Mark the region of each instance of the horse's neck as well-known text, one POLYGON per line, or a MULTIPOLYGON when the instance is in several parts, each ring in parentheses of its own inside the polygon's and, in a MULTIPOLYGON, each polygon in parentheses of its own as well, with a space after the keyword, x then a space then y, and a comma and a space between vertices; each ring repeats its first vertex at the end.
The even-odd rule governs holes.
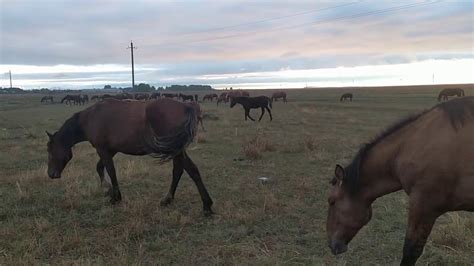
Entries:
POLYGON ((79 120, 79 114, 75 114, 65 122, 58 132, 59 136, 61 140, 66 146, 71 147, 78 143, 86 140, 81 126, 79 120))
POLYGON ((393 175, 392 169, 399 145, 399 140, 393 141, 383 141, 375 145, 368 153, 361 168, 361 175, 362 179, 360 180, 363 197, 371 201, 373 201, 379 197, 400 190, 402 187, 398 178, 393 175))

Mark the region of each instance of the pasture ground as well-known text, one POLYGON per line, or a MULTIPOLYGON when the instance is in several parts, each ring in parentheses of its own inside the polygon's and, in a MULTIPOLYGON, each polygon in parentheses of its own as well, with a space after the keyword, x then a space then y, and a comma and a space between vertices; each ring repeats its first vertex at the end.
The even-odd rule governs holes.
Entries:
MULTIPOLYGON (((273 122, 265 115, 261 122, 243 121, 244 114, 240 105, 230 109, 228 105, 202 104, 204 113, 216 118, 204 120, 207 132, 201 132, 187 151, 199 167, 205 183, 214 201, 215 217, 203 218, 201 202, 196 188, 186 173, 182 178, 173 205, 161 208, 159 201, 167 192, 171 179, 171 163, 159 164, 151 157, 116 156, 115 160, 123 201, 117 206, 111 206, 99 187, 95 166, 98 159, 94 149, 87 142, 75 146, 73 158, 60 180, 50 180, 47 176, 46 130, 56 131, 67 118, 84 107, 39 103, 41 95, 20 95, 0 96, 0 264, 138 264, 156 262, 167 264, 320 264, 339 265, 398 264, 401 257, 406 224, 407 196, 401 191, 375 201, 372 221, 362 229, 349 246, 349 252, 335 258, 327 247, 325 228, 329 182, 336 163, 348 163, 361 145, 387 126, 408 114, 420 111, 435 104, 439 87, 411 88, 361 88, 354 90, 354 102, 339 103, 338 98, 346 89, 287 90, 289 103, 273 102, 273 122), (256 179, 262 176, 270 177, 269 182, 263 185, 256 179)), ((474 213, 458 212, 444 215, 437 221, 419 264, 471 264, 474 260, 474 213)), ((270 95, 272 91, 251 91, 251 95, 270 95)), ((465 86, 466 95, 474 95, 474 86, 465 86)), ((257 119, 260 111, 252 110, 252 116, 257 119)))

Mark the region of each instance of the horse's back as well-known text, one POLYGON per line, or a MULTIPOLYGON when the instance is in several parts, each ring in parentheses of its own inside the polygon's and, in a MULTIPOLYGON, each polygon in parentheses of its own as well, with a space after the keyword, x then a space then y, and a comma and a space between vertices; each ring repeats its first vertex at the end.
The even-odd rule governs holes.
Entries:
POLYGON ((470 202, 470 208, 474 210, 474 100, 474 96, 445 103, 434 108, 423 115, 403 130, 399 152, 396 161, 395 172, 399 174, 403 187, 408 191, 415 190, 420 187, 425 191, 436 193, 435 197, 451 197, 445 201, 450 210, 467 209, 470 202))

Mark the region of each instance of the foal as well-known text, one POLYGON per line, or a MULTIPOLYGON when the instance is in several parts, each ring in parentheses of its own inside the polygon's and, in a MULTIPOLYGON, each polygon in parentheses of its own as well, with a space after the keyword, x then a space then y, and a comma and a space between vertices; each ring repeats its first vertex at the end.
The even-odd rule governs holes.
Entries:
POLYGON ((238 103, 242 105, 245 111, 245 119, 246 121, 248 116, 252 121, 256 121, 249 115, 250 109, 254 109, 261 108, 261 115, 258 121, 262 121, 261 120, 265 112, 265 108, 268 112, 270 117, 270 121, 272 121, 272 116, 271 112, 272 104, 270 98, 266 96, 260 96, 256 97, 230 97, 231 101, 230 106, 232 108, 238 103))

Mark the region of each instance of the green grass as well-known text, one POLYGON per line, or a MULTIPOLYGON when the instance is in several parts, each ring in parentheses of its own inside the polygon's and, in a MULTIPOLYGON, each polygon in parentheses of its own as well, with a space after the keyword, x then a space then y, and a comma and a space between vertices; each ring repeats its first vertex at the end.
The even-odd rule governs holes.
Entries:
MULTIPOLYGON (((50 180, 47 176, 46 130, 55 131, 69 116, 85 107, 38 103, 41 96, 0 96, 0 264, 115 264, 136 264, 153 262, 187 264, 384 264, 398 264, 401 256, 406 224, 407 196, 401 191, 376 200, 372 221, 362 229, 350 245, 347 253, 337 257, 332 256, 327 248, 325 228, 329 182, 336 163, 348 163, 361 144, 369 140, 382 129, 404 116, 434 106, 438 88, 386 89, 362 88, 354 92, 354 102, 338 103, 338 97, 344 90, 288 90, 288 104, 277 102, 273 105, 273 123, 266 114, 260 123, 243 121, 244 115, 241 107, 216 106, 212 103, 202 104, 204 112, 217 116, 218 120, 204 120, 207 132, 200 131, 196 141, 188 149, 191 158, 196 162, 214 202, 215 217, 206 218, 201 214, 202 205, 196 188, 186 173, 182 178, 173 205, 161 208, 159 201, 167 192, 171 179, 171 163, 159 164, 154 158, 117 155, 115 161, 124 202, 112 207, 99 187, 95 167, 98 157, 89 143, 81 143, 74 148, 74 157, 59 180, 50 180), (265 186, 256 179, 261 176, 271 177, 265 186)), ((419 264, 471 264, 474 259, 474 213, 459 212, 445 215, 437 221, 419 264)), ((251 91, 252 95, 269 94, 268 91, 251 91)), ((471 85, 466 91, 466 95, 474 95, 471 85)), ((259 111, 253 110, 251 115, 258 119, 259 111)))

